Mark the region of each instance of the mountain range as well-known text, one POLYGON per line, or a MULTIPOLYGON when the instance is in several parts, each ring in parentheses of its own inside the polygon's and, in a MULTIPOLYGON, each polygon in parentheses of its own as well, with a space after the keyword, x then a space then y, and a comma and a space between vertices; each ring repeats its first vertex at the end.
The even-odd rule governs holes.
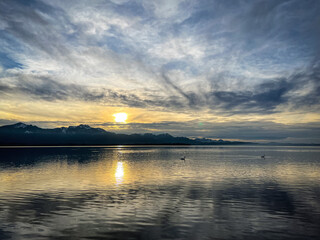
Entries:
POLYGON ((50 145, 110 145, 176 145, 222 145, 247 144, 250 142, 234 142, 221 140, 214 140, 203 138, 192 139, 185 137, 175 137, 169 134, 153 134, 149 133, 141 134, 118 134, 106 131, 101 128, 94 128, 87 125, 83 125, 64 127, 49 129, 45 129, 32 125, 25 124, 20 122, 15 124, 2 126, 0 128, 0 145, 5 146, 26 146, 37 145, 41 146, 50 145))

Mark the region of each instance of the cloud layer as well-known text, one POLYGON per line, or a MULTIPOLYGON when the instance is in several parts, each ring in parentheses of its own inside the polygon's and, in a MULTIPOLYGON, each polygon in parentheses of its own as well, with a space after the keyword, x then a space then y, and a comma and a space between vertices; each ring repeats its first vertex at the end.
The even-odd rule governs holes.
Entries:
POLYGON ((310 113, 319 114, 320 78, 320 2, 315 0, 301 1, 297 0, 221 1, 164 0, 158 1, 135 1, 119 0, 101 1, 64 1, 34 0, 30 1, 2 0, 0 6, 0 98, 8 99, 14 104, 20 101, 40 101, 55 102, 82 101, 86 104, 97 104, 114 107, 132 107, 152 111, 208 114, 215 116, 237 116, 249 114, 253 117, 265 115, 272 120, 273 114, 289 113, 301 114, 310 113))

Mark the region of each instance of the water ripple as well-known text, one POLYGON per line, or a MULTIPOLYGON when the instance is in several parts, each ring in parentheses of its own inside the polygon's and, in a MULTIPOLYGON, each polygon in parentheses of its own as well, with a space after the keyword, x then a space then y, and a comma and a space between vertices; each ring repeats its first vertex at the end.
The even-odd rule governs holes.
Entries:
POLYGON ((240 239, 315 239, 320 237, 319 227, 320 223, 320 164, 318 148, 273 148, 262 149, 250 147, 199 147, 161 148, 153 147, 112 148, 59 148, 46 150, 42 149, 0 149, 0 153, 6 161, 0 161, 0 239, 240 239), (258 157, 261 151, 265 152, 269 158, 262 160, 258 157), (178 158, 185 154, 188 160, 182 161, 178 158))

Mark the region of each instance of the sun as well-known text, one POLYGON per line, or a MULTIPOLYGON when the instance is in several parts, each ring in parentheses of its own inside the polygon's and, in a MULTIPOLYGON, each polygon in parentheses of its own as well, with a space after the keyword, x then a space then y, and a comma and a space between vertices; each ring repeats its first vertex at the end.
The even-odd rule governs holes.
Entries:
POLYGON ((117 113, 113 114, 113 115, 115 119, 115 122, 118 123, 126 123, 127 118, 127 114, 125 113, 117 113))

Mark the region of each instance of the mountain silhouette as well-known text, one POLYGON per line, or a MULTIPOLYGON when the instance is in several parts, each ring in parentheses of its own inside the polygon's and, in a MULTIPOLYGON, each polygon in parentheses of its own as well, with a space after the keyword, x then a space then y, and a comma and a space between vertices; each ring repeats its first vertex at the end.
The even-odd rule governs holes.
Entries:
POLYGON ((93 128, 88 125, 73 126, 49 129, 45 129, 19 122, 15 124, 3 126, 0 127, 0 145, 5 146, 11 146, 18 145, 16 146, 45 145, 122 145, 212 145, 235 144, 246 144, 249 142, 234 142, 219 140, 214 140, 203 138, 192 139, 184 137, 175 137, 169 134, 153 134, 149 133, 143 134, 118 134, 106 131, 101 128, 93 128))

